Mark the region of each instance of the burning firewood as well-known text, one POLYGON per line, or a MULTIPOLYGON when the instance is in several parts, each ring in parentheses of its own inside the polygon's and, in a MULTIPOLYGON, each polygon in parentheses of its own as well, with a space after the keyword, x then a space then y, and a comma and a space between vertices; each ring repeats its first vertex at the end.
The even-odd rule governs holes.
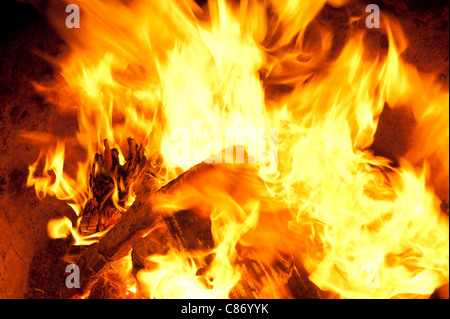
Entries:
POLYGON ((97 232, 102 231, 115 224, 120 220, 122 213, 117 206, 124 207, 129 195, 130 188, 137 177, 142 170, 146 163, 146 158, 143 153, 144 149, 142 145, 138 146, 134 139, 128 137, 129 154, 126 163, 120 166, 119 159, 119 151, 115 148, 111 149, 107 140, 103 141, 105 149, 103 154, 96 154, 94 163, 90 174, 89 185, 92 196, 85 205, 83 212, 79 230, 82 235, 90 235, 97 232), (117 203, 114 203, 113 195, 117 188, 117 203))
POLYGON ((132 254, 133 274, 136 275, 138 271, 142 269, 146 269, 151 270, 157 265, 151 261, 147 258, 152 255, 163 255, 167 254, 171 247, 176 247, 176 242, 174 238, 170 233, 163 222, 159 227, 157 225, 151 233, 146 236, 135 241, 132 245, 132 254))
POLYGON ((184 210, 175 213, 171 216, 164 217, 162 223, 153 231, 145 237, 138 240, 133 243, 132 259, 133 263, 133 271, 136 273, 143 268, 147 269, 151 269, 153 265, 147 258, 152 255, 165 255, 171 249, 176 249, 181 252, 186 251, 192 252, 195 251, 205 251, 213 248, 214 244, 211 231, 211 222, 209 218, 204 218, 192 210, 184 210))
POLYGON ((65 296, 70 297, 77 293, 82 295, 88 291, 106 269, 109 263, 127 255, 132 248, 133 242, 147 234, 157 223, 163 220, 163 216, 152 209, 151 199, 158 196, 164 196, 176 191, 180 186, 186 183, 196 183, 200 178, 219 170, 215 165, 203 162, 190 169, 173 180, 157 191, 157 185, 152 175, 148 174, 142 174, 142 181, 136 191, 136 199, 132 205, 122 217, 120 221, 110 229, 102 239, 97 243, 89 246, 82 254, 77 263, 80 268, 81 288, 79 291, 67 290, 65 296))
MULTIPOLYGON (((250 248, 239 247, 239 252, 235 265, 241 274, 241 279, 230 292, 230 298, 237 299, 269 298, 275 296, 282 298, 290 297, 316 299, 323 297, 323 292, 307 278, 307 274, 301 266, 297 267, 293 254, 289 252, 282 253, 272 248, 274 259, 271 263, 263 261, 255 250, 250 248)), ((149 258, 156 255, 166 255, 171 249, 175 249, 181 253, 192 253, 196 251, 207 251, 215 248, 211 232, 211 220, 201 218, 193 211, 181 211, 167 218, 148 235, 135 241, 132 252, 133 274, 137 275, 140 270, 152 271, 158 265, 149 258)), ((194 260, 199 267, 196 274, 200 280, 214 259, 214 253, 205 254, 203 260, 194 260)), ((269 244, 264 249, 270 249, 269 244)))
MULTIPOLYGON (((76 293, 82 295, 93 289, 99 294, 97 281, 103 277, 110 264, 131 253, 134 275, 142 269, 150 270, 156 266, 148 257, 154 255, 164 255, 174 249, 182 253, 200 251, 204 252, 213 251, 214 242, 211 230, 211 221, 209 216, 197 211, 197 207, 169 213, 157 207, 158 200, 167 196, 173 199, 179 193, 184 191, 187 185, 201 187, 202 180, 207 177, 218 185, 207 184, 211 187, 218 186, 226 191, 233 192, 236 184, 236 178, 240 178, 242 172, 231 169, 226 165, 209 164, 203 161, 179 176, 158 190, 153 176, 149 174, 144 174, 136 191, 137 195, 135 201, 121 219, 98 243, 91 245, 83 251, 77 263, 80 268, 81 285, 80 290, 65 290, 65 297, 71 297, 76 293)), ((268 286, 281 291, 286 291, 285 295, 296 293, 303 294, 302 288, 308 286, 308 290, 313 298, 318 296, 318 288, 298 272, 292 254, 276 252, 276 258, 270 265, 259 258, 257 253, 250 251, 237 257, 236 265, 242 274, 242 278, 231 292, 229 297, 236 298, 254 298, 269 295, 266 290, 268 286)), ((200 278, 214 259, 214 253, 203 254, 202 260, 194 260, 198 267, 197 274, 200 278)), ((108 290, 100 292, 109 294, 108 290)))

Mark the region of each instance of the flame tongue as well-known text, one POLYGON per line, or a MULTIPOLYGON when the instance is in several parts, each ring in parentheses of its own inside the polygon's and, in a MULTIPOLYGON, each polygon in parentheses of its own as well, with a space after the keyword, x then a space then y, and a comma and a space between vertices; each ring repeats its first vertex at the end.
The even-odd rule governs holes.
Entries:
MULTIPOLYGON (((106 139, 105 154, 117 149, 117 159, 121 165, 125 162, 123 150, 128 136, 133 136, 148 151, 161 153, 165 163, 156 176, 162 185, 199 162, 209 159, 218 163, 232 161, 240 163, 232 174, 224 167, 220 174, 202 175, 195 184, 187 185, 182 192, 154 203, 167 213, 199 207, 211 222, 212 246, 196 252, 172 249, 149 257, 154 268, 140 272, 138 288, 148 297, 227 297, 242 277, 238 257, 245 252, 257 255, 262 264, 272 268, 279 253, 302 261, 312 281, 320 288, 344 298, 428 297, 437 287, 449 282, 448 216, 441 216, 435 190, 448 198, 448 91, 400 59, 407 42, 397 21, 383 17, 381 30, 388 38, 389 48, 385 53, 367 46, 367 29, 359 29, 353 23, 347 42, 338 54, 331 55, 333 32, 314 20, 327 1, 315 1, 210 1, 203 10, 191 1, 78 1, 84 16, 80 30, 61 30, 71 52, 58 60, 64 80, 48 90, 56 91, 61 109, 76 107, 79 120, 78 142, 88 153, 88 160, 79 166, 77 180, 64 174, 64 146, 59 142, 53 153, 42 154, 46 159, 43 177, 36 177, 37 162, 30 167, 29 186, 34 185, 39 196, 52 195, 69 202, 79 215, 88 200, 87 174, 90 161, 106 139), (412 112, 416 123, 412 136, 419 146, 412 145, 394 168, 388 159, 375 156, 370 149, 378 126, 379 117, 384 107, 406 107, 412 112), (213 253, 214 257, 205 273, 200 274, 198 261, 213 253), (267 254, 267 241, 273 249, 267 254), (49 176, 47 171, 53 171, 56 179, 49 176)), ((274 281, 266 281, 263 296, 273 297, 283 295, 274 281)), ((333 7, 343 5, 347 1, 331 1, 333 7)), ((104 165, 108 171, 113 164, 107 160, 104 165)))

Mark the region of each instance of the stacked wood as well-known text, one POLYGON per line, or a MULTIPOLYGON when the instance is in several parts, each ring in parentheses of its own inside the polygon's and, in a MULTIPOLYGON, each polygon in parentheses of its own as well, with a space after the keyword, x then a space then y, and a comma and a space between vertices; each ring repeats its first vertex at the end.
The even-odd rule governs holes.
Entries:
MULTIPOLYGON (((80 268, 81 289, 64 289, 63 298, 71 297, 75 294, 83 295, 90 290, 90 298, 115 298, 124 297, 126 287, 119 277, 115 278, 114 274, 105 276, 109 269, 109 266, 131 252, 134 276, 142 269, 152 270, 156 266, 148 257, 155 255, 165 255, 173 248, 181 253, 198 251, 211 252, 215 249, 211 229, 211 220, 205 212, 197 213, 197 206, 168 214, 157 210, 154 205, 160 197, 175 198, 177 194, 191 187, 205 187, 204 182, 207 177, 209 187, 234 194, 239 193, 238 184, 244 180, 240 171, 236 171, 223 164, 210 164, 203 162, 184 173, 160 189, 155 178, 159 173, 155 171, 160 165, 160 158, 147 163, 135 177, 137 199, 120 220, 99 242, 82 251, 77 263, 80 268)), ((302 266, 302 261, 287 249, 282 252, 270 247, 267 242, 266 247, 272 257, 270 261, 262 259, 256 248, 239 247, 234 265, 241 274, 241 279, 230 292, 230 298, 284 298, 289 297, 314 299, 327 297, 327 294, 323 292, 308 279, 308 274, 302 266)), ((199 280, 207 284, 203 277, 214 260, 214 253, 197 255, 207 256, 197 262, 199 280)), ((144 158, 137 152, 128 157, 127 166, 136 172, 140 170, 137 158, 144 158)), ((115 157, 111 156, 111 161, 107 160, 108 156, 103 156, 97 162, 102 167, 118 168, 115 157)), ((105 154, 115 152, 105 144, 105 154)), ((95 197, 101 199, 105 193, 99 192, 95 197)), ((102 185, 100 177, 94 185, 102 185)), ((444 203, 441 207, 448 211, 448 205, 444 203)))
POLYGON ((80 267, 81 289, 76 291, 74 289, 65 291, 65 296, 70 297, 76 294, 84 295, 98 279, 100 279, 110 262, 117 260, 125 256, 130 251, 132 242, 141 237, 160 220, 160 216, 151 213, 151 209, 146 206, 146 201, 158 188, 155 180, 150 174, 143 175, 141 184, 136 190, 137 198, 133 204, 122 217, 120 221, 110 229, 100 241, 87 247, 82 253, 76 264, 80 267))
POLYGON ((213 164, 202 162, 179 176, 157 191, 158 186, 153 175, 149 173, 144 173, 136 190, 136 198, 133 204, 123 215, 120 221, 110 229, 100 241, 86 248, 82 253, 76 264, 80 267, 81 286, 79 290, 69 289, 63 294, 67 297, 71 297, 75 294, 84 295, 101 276, 103 272, 107 269, 109 263, 119 259, 127 255, 132 248, 132 243, 138 239, 144 236, 159 222, 163 220, 163 216, 159 213, 152 210, 151 197, 164 196, 176 191, 183 184, 195 183, 203 177, 217 170, 213 164))
MULTIPOLYGON (((280 252, 273 249, 273 261, 263 261, 257 251, 252 248, 244 248, 240 247, 234 266, 241 274, 241 278, 231 291, 229 297, 233 299, 287 298, 316 299, 321 298, 325 295, 307 278, 308 274, 300 267, 296 266, 295 257, 289 252, 280 252)), ((186 229, 183 224, 176 227, 176 231, 171 230, 165 225, 161 225, 147 236, 136 241, 133 245, 132 257, 133 267, 133 272, 135 276, 140 270, 145 269, 151 271, 157 266, 149 257, 153 255, 165 255, 170 250, 175 248, 182 253, 188 252, 193 253, 197 249, 204 251, 214 249, 210 228, 208 237, 212 239, 204 242, 208 244, 195 247, 197 243, 203 242, 201 238, 205 236, 207 222, 191 224, 186 229), (198 234, 198 238, 188 236, 183 238, 181 246, 179 233, 189 232, 198 234), (201 226, 199 230, 195 227, 201 226)), ((205 258, 196 262, 197 266, 201 265, 196 274, 201 282, 208 286, 207 281, 203 278, 209 266, 214 260, 214 254, 207 254, 205 258)), ((186 216, 174 214, 174 219, 184 221, 186 216)), ((269 249, 268 243, 265 248, 269 249)))
MULTIPOLYGON (((148 257, 154 255, 165 255, 170 249, 176 249, 182 252, 208 251, 212 252, 214 247, 210 217, 202 211, 199 215, 196 207, 168 213, 158 208, 158 200, 165 198, 170 200, 191 187, 195 188, 208 187, 236 194, 236 187, 242 179, 242 171, 232 169, 226 164, 210 164, 202 162, 182 174, 159 190, 152 174, 143 174, 136 191, 136 200, 117 224, 113 226, 99 242, 90 246, 83 251, 77 263, 80 268, 81 287, 77 290, 67 290, 64 297, 71 297, 75 293, 83 295, 92 289, 98 280, 105 280, 103 275, 111 263, 118 260, 131 252, 134 275, 143 268, 152 270, 155 266, 148 257), (208 186, 202 184, 207 177, 208 186)), ((230 293, 231 298, 268 298, 277 294, 282 297, 294 295, 298 298, 306 297, 313 298, 320 297, 319 291, 298 268, 294 257, 290 253, 274 251, 274 259, 269 263, 259 258, 257 251, 248 248, 246 253, 239 253, 235 263, 243 277, 230 293)), ((197 274, 201 280, 215 256, 211 253, 197 263, 199 267, 197 274)))

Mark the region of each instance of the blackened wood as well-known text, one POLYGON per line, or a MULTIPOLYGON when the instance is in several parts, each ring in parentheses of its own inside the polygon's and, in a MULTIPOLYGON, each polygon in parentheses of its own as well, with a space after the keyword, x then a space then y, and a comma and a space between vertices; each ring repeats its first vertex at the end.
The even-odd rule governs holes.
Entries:
MULTIPOLYGON (((164 218, 164 222, 159 225, 160 226, 146 236, 134 242, 132 253, 133 271, 136 273, 143 268, 150 270, 154 268, 155 264, 150 261, 148 257, 154 255, 163 255, 167 254, 169 250, 174 249, 181 252, 186 252, 207 251, 214 248, 214 243, 211 231, 211 220, 198 214, 192 210, 183 210, 164 218)), ((209 264, 203 260, 198 264, 209 264)))
POLYGON ((136 275, 139 270, 144 269, 151 270, 155 268, 157 264, 149 260, 148 256, 157 255, 164 255, 168 253, 170 249, 176 246, 176 242, 174 238, 170 233, 164 223, 160 223, 159 227, 155 227, 153 231, 146 236, 135 241, 132 246, 132 254, 133 274, 136 275))
POLYGON ((147 160, 144 154, 144 148, 142 144, 138 145, 134 139, 128 138, 129 153, 126 162, 123 166, 119 164, 119 154, 116 148, 111 149, 107 140, 104 140, 104 154, 96 154, 89 180, 89 185, 92 195, 85 205, 82 212, 82 219, 80 223, 80 234, 87 236, 106 229, 115 224, 121 219, 122 213, 116 206, 113 201, 112 196, 117 187, 118 201, 117 205, 123 206, 127 199, 130 191, 130 187, 138 180, 139 175, 143 170, 146 165, 147 160))
POLYGON ((175 213, 175 214, 164 219, 166 225, 169 231, 175 238, 179 242, 181 247, 177 247, 190 251, 205 250, 212 249, 214 246, 211 230, 211 221, 209 217, 204 217, 198 214, 193 210, 184 210, 175 213))
POLYGON ((288 297, 288 293, 284 287, 290 278, 295 267, 294 257, 289 253, 281 253, 274 250, 273 255, 273 259, 270 263, 262 260, 257 252, 250 248, 246 248, 247 252, 242 256, 238 256, 236 263, 236 267, 241 273, 241 279, 230 292, 230 298, 237 299, 272 298, 284 298, 288 297))

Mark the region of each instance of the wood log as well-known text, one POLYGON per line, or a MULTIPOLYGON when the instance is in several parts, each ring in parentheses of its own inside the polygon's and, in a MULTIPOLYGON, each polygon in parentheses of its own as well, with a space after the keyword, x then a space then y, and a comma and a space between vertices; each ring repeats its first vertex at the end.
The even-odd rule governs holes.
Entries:
POLYGON ((171 248, 177 246, 174 237, 170 233, 164 223, 159 224, 161 225, 155 226, 153 231, 146 236, 135 241, 132 245, 132 253, 133 275, 135 275, 142 269, 146 269, 150 270, 154 269, 157 265, 149 260, 148 261, 148 257, 154 255, 166 255, 171 248))
MULTIPOLYGON (((210 220, 205 219, 204 211, 196 215, 194 206, 203 204, 194 201, 193 208, 169 213, 159 206, 160 202, 170 203, 174 199, 187 192, 190 201, 189 191, 194 190, 201 193, 206 190, 217 189, 228 193, 235 199, 251 196, 243 195, 247 192, 246 181, 253 185, 256 174, 248 164, 210 164, 202 162, 179 176, 157 191, 150 174, 144 175, 147 180, 143 180, 135 201, 119 222, 97 243, 88 247, 82 254, 77 263, 80 267, 81 273, 81 289, 77 291, 71 291, 68 296, 78 293, 84 295, 101 276, 110 263, 127 255, 134 246, 134 263, 140 267, 145 267, 145 257, 152 254, 163 254, 174 246, 178 249, 194 250, 199 249, 207 250, 213 248, 213 242, 210 230, 210 220), (151 232, 153 228, 162 226, 166 228, 151 232), (138 250, 147 252, 138 256, 138 250), (243 185, 244 189, 240 189, 239 185, 243 185)), ((287 283, 294 268, 291 264, 282 258, 278 261, 280 265, 289 265, 284 267, 269 267, 257 258, 249 258, 240 261, 242 267, 249 269, 248 273, 254 273, 252 281, 256 281, 258 277, 265 277, 281 286, 287 283), (272 269, 266 272, 261 273, 262 269, 272 269)), ((255 290, 244 288, 240 296, 250 297, 249 291, 255 290)), ((257 290, 262 291, 266 285, 256 284, 257 290)), ((214 256, 209 256, 206 266, 213 260, 214 256)), ((205 265, 204 261, 198 264, 205 265)), ((202 274, 201 268, 198 275, 202 274)))
MULTIPOLYGON (((144 192, 144 196, 138 196, 137 202, 117 225, 97 244, 90 247, 91 251, 80 259, 86 261, 80 266, 93 270, 85 275, 90 279, 83 287, 85 292, 96 281, 109 263, 127 254, 132 247, 133 274, 144 268, 150 270, 156 266, 147 257, 153 255, 165 255, 169 250, 174 248, 180 251, 211 250, 214 246, 211 231, 211 221, 202 214, 196 214, 195 209, 178 211, 172 215, 162 216, 153 209, 151 199, 160 196, 173 195, 187 185, 199 187, 206 176, 209 181, 215 181, 216 185, 210 183, 209 187, 218 187, 225 191, 234 192, 237 184, 237 178, 242 171, 230 170, 230 167, 211 164, 201 163, 186 172, 147 198, 148 193, 144 192)), ((308 280, 306 272, 299 271, 294 258, 292 254, 274 251, 275 258, 270 265, 260 259, 250 248, 248 252, 237 258, 236 265, 242 273, 242 278, 230 293, 230 298, 267 298, 272 297, 321 298, 320 290, 308 280)), ((196 274, 201 277, 215 257, 211 254, 197 264, 204 266, 196 274)))
POLYGON ((270 299, 274 298, 283 299, 289 298, 302 299, 320 299, 324 297, 324 293, 308 279, 308 274, 304 269, 300 261, 296 258, 294 254, 287 249, 282 252, 271 246, 267 243, 264 248, 265 254, 260 254, 256 248, 249 247, 243 248, 238 246, 238 256, 235 262, 235 265, 241 274, 241 278, 238 283, 234 286, 229 295, 230 299, 270 299), (271 252, 272 260, 264 260, 260 257, 266 254, 267 250, 271 252))
POLYGON ((110 262, 118 259, 127 255, 132 247, 132 243, 145 235, 159 222, 163 220, 163 216, 159 212, 155 212, 152 208, 152 198, 157 198, 160 196, 166 196, 174 193, 180 189, 181 185, 188 185, 195 186, 207 177, 220 183, 220 188, 231 190, 233 185, 238 177, 230 175, 230 178, 222 179, 218 177, 223 176, 228 176, 230 169, 227 164, 216 165, 202 162, 182 174, 157 191, 157 186, 154 177, 150 174, 144 174, 141 186, 136 189, 136 200, 117 224, 113 226, 99 242, 89 246, 82 254, 77 263, 80 268, 80 289, 67 289, 63 296, 71 297, 76 294, 80 295, 84 295, 100 277, 107 267, 110 262))
POLYGON ((289 290, 291 297, 297 299, 325 299, 330 297, 332 293, 324 292, 312 282, 308 278, 309 274, 303 266, 303 262, 296 256, 294 254, 294 260, 295 266, 292 272, 292 274, 287 283, 286 286, 289 290))
POLYGON ((282 254, 278 252, 274 251, 274 260, 270 264, 260 259, 257 252, 250 248, 243 256, 239 256, 236 262, 236 266, 242 274, 241 280, 233 288, 230 293, 230 298, 235 299, 287 298, 288 292, 284 288, 291 276, 295 265, 293 256, 289 253, 282 254))
MULTIPOLYGON (((308 279, 308 273, 303 269, 301 264, 297 268, 295 256, 288 250, 281 252, 268 244, 264 244, 264 254, 259 253, 257 249, 237 245, 237 257, 234 264, 241 274, 241 279, 230 292, 230 298, 237 299, 270 298, 286 298, 317 299, 323 297, 323 292, 308 279), (267 255, 268 250, 273 259, 269 262, 262 260, 262 255, 267 255)), ((199 215, 193 210, 177 212, 168 218, 164 218, 164 223, 160 223, 158 227, 148 235, 134 242, 132 252, 133 274, 136 275, 142 269, 151 271, 157 266, 149 257, 153 255, 166 255, 172 248, 184 253, 192 253, 198 250, 205 252, 212 251, 214 246, 211 230, 211 220, 199 215)), ((200 267, 196 274, 202 281, 202 276, 206 275, 209 266, 214 260, 214 254, 210 253, 200 260, 194 259, 195 264, 200 267)), ((208 280, 203 280, 206 286, 208 280)))
POLYGON ((122 216, 122 212, 115 205, 124 206, 129 194, 130 188, 137 180, 140 173, 142 173, 147 161, 142 144, 138 146, 134 139, 128 138, 129 153, 126 162, 123 166, 119 164, 119 154, 116 148, 111 149, 107 140, 104 140, 104 154, 97 153, 90 173, 89 184, 92 196, 87 202, 82 212, 82 218, 79 231, 83 235, 87 236, 106 229, 118 222, 122 216), (118 203, 114 204, 112 196, 117 187, 117 191, 118 203))
MULTIPOLYGON (((214 243, 211 231, 211 220, 202 216, 191 210, 181 210, 170 216, 164 217, 162 223, 149 234, 133 243, 132 257, 133 269, 134 275, 140 270, 144 268, 148 270, 152 269, 157 265, 149 261, 148 257, 154 255, 166 255, 170 249, 175 249, 181 252, 207 251, 214 248, 214 243)), ((206 256, 205 260, 198 261, 199 265, 207 265, 212 261, 206 256)))
MULTIPOLYGON (((261 259, 261 255, 254 248, 238 248, 238 256, 234 264, 241 274, 241 278, 230 292, 229 297, 233 299, 289 298, 306 299, 319 299, 325 296, 323 292, 308 279, 308 274, 301 266, 297 267, 294 255, 289 252, 282 253, 271 248, 273 259, 270 263, 261 259)), ((180 243, 177 239, 178 235, 169 230, 165 225, 161 225, 153 232, 147 236, 136 241, 133 245, 132 258, 134 276, 142 269, 151 271, 158 265, 152 262, 149 257, 153 255, 165 255, 171 248, 193 252, 192 248, 187 248, 184 244, 180 249, 180 243)), ((207 280, 202 280, 214 258, 214 254, 208 254, 203 260, 195 261, 197 265, 201 265, 196 274, 200 280, 207 286, 207 280)), ((196 231, 197 234, 203 235, 203 231, 196 231)), ((270 249, 269 245, 265 245, 265 249, 270 249)))
POLYGON ((116 260, 126 255, 131 248, 131 243, 136 239, 141 237, 162 218, 161 216, 152 213, 151 208, 146 205, 146 201, 158 188, 155 179, 150 175, 144 174, 142 183, 136 191, 137 198, 133 204, 123 216, 119 222, 97 243, 91 245, 83 251, 77 263, 80 268, 80 287, 79 291, 75 289, 67 289, 65 292, 66 297, 71 297, 75 294, 84 295, 90 288, 101 276, 106 269, 109 262, 116 260))

